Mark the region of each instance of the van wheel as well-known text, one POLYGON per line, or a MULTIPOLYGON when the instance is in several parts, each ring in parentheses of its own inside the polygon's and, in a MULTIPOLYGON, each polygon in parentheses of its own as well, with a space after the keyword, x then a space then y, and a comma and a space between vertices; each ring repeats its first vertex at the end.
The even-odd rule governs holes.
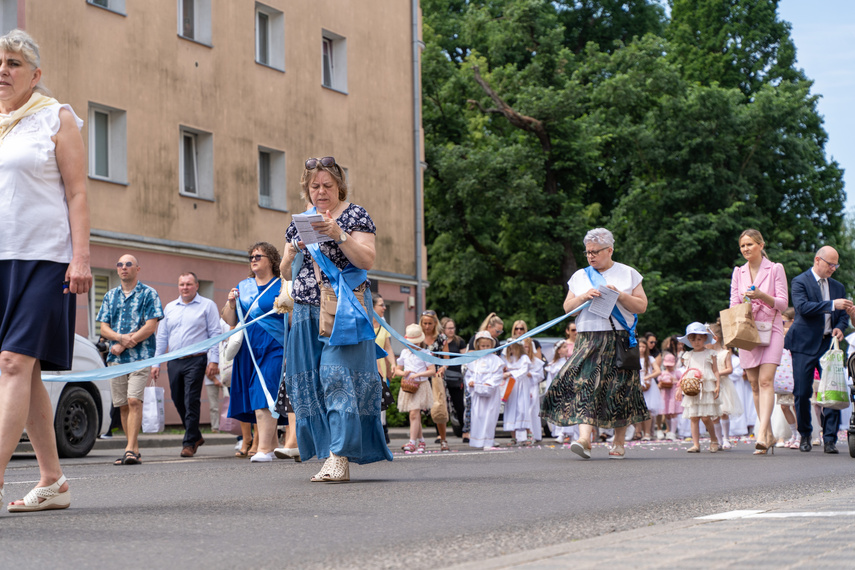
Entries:
POLYGON ((64 390, 57 407, 54 424, 59 457, 72 458, 82 457, 88 454, 95 444, 99 422, 97 407, 90 393, 82 387, 73 386, 64 390))

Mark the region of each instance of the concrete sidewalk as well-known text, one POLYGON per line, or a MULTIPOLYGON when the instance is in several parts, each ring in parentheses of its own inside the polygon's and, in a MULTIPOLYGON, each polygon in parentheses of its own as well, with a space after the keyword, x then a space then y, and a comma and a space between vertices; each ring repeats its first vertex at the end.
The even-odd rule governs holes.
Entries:
POLYGON ((476 562, 453 566, 451 570, 476 570, 508 568, 545 570, 575 568, 628 568, 639 569, 672 568, 699 569, 739 567, 744 568, 849 568, 853 567, 852 530, 855 526, 855 486, 844 489, 830 489, 824 493, 800 499, 769 504, 750 511, 732 511, 728 513, 709 513, 708 517, 614 533, 476 562))

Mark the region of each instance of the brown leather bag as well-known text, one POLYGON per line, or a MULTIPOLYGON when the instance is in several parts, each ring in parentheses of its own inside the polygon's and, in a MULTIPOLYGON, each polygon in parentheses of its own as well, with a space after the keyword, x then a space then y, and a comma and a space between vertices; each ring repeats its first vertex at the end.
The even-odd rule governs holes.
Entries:
MULTIPOLYGON (((337 296, 333 288, 323 283, 320 270, 317 263, 313 262, 316 277, 320 290, 320 302, 319 333, 321 336, 330 337, 334 325, 337 306, 337 296)), ((365 285, 363 284, 353 292, 355 296, 365 310, 365 285)))

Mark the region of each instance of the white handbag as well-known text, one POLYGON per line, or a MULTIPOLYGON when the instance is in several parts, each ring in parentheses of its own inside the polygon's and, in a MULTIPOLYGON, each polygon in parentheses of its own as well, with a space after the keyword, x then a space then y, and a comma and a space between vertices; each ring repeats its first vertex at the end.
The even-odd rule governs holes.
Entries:
POLYGON ((236 356, 240 349, 242 344, 244 335, 242 330, 241 332, 231 335, 228 339, 224 352, 224 356, 226 360, 233 360, 236 356))
POLYGON ((274 307, 278 313, 283 314, 292 311, 295 303, 292 295, 293 287, 293 282, 282 277, 281 280, 281 288, 280 293, 274 302, 274 307))
POLYGON ((760 341, 759 346, 767 346, 771 343, 771 338, 772 328, 773 322, 755 321, 755 323, 759 336, 760 341))

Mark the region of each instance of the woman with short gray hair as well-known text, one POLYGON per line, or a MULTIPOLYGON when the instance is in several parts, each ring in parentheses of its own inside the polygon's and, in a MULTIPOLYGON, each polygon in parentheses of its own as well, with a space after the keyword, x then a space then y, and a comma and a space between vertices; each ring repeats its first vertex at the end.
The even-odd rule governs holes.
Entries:
POLYGON ((568 292, 564 302, 565 312, 571 312, 587 302, 602 295, 598 287, 604 286, 618 293, 617 302, 610 318, 603 318, 584 308, 576 316, 577 338, 571 358, 563 368, 563 374, 555 379, 543 399, 542 414, 548 421, 560 426, 580 425, 578 440, 571 445, 571 450, 582 458, 589 459, 591 455, 591 439, 594 428, 614 428, 615 434, 609 458, 622 459, 625 454, 624 444, 626 428, 631 424, 649 419, 650 415, 645 403, 637 370, 625 370, 617 367, 617 342, 634 334, 636 315, 646 311, 648 301, 642 286, 642 275, 632 267, 612 261, 614 238, 611 232, 604 228, 597 228, 588 232, 583 240, 589 267, 576 271, 568 282, 568 292))

